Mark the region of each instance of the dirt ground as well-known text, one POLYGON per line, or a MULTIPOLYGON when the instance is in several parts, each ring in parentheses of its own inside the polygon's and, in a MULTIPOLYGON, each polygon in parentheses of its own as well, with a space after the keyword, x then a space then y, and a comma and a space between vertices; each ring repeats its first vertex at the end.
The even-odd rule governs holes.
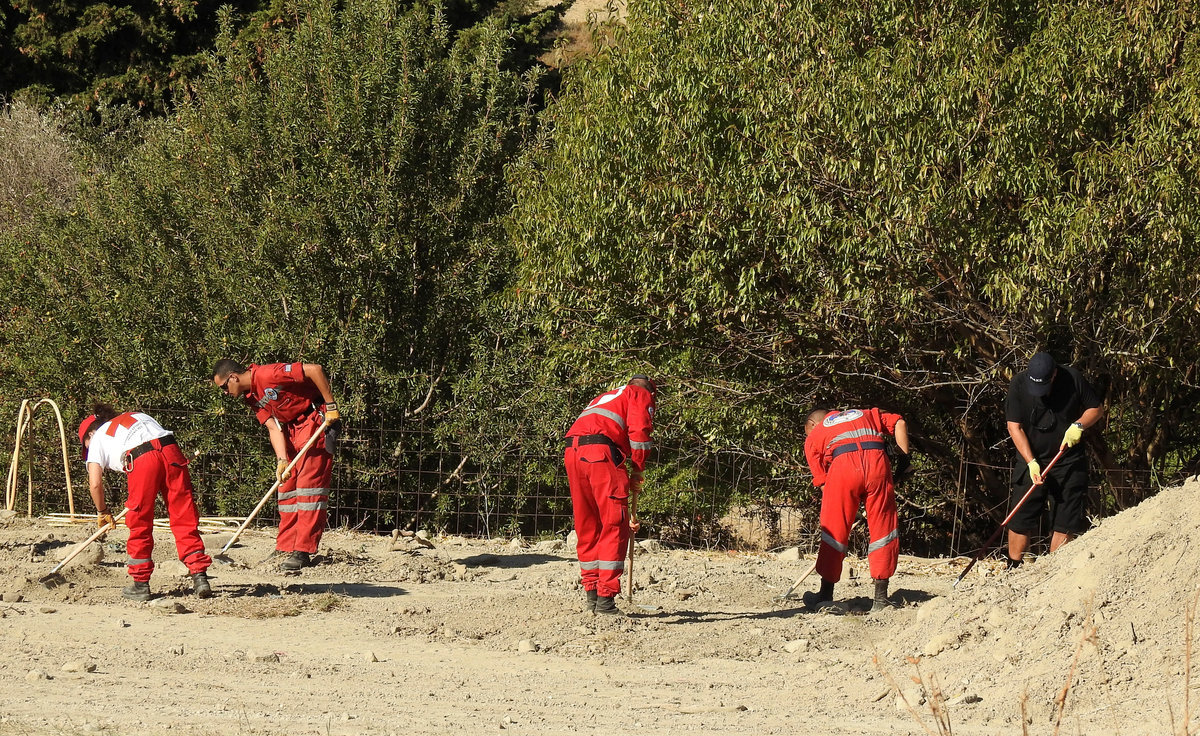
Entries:
MULTIPOLYGON (((1187 632, 1200 581, 1200 531, 1192 517, 1200 483, 1190 482, 1105 521, 1060 551, 1011 574, 986 560, 954 591, 951 583, 966 561, 902 558, 892 591, 903 607, 866 616, 872 586, 863 560, 852 560, 837 596, 852 608, 847 616, 809 613, 798 603, 772 603, 812 562, 802 556, 649 549, 636 556, 636 601, 619 620, 582 613, 574 556, 564 543, 432 538, 432 546, 341 531, 327 533, 316 565, 289 577, 267 558, 274 544, 268 530, 252 533, 230 552, 236 564, 213 566, 214 599, 192 598, 167 532, 157 532, 154 602, 137 604, 121 598, 124 529, 110 534, 102 559, 73 563, 64 571, 69 584, 49 591, 37 583, 71 541, 85 538, 90 527, 50 528, 45 522, 9 517, 0 524, 0 734, 169 734, 732 733, 939 734, 938 713, 958 735, 1048 733, 1177 734, 1200 696, 1191 697, 1187 632), (1069 683, 1060 718, 1056 700, 1069 683)), ((229 538, 224 532, 204 535, 212 552, 229 538)))

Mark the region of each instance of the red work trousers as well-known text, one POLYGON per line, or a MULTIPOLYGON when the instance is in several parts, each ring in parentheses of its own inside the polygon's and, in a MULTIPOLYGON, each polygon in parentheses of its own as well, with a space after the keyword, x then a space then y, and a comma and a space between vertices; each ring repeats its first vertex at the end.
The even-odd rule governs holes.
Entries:
POLYGON ((211 563, 198 530, 198 515, 187 460, 176 445, 167 445, 160 449, 147 452, 135 459, 128 473, 128 493, 125 522, 129 530, 127 546, 129 575, 137 582, 149 582, 153 571, 153 526, 156 498, 162 493, 168 512, 170 529, 175 540, 178 557, 192 574, 206 571, 211 563))
MULTIPOLYGON (((323 434, 308 450, 294 468, 288 479, 278 487, 277 497, 280 522, 275 549, 286 552, 298 551, 315 554, 327 523, 328 513, 328 500, 332 474, 332 457, 325 449, 323 434)), ((294 458, 299 449, 307 442, 322 424, 323 419, 316 411, 307 416, 283 426, 289 459, 294 458)))
POLYGON ((630 532, 628 507, 629 479, 625 468, 614 464, 608 445, 598 444, 566 448, 564 459, 572 500, 582 585, 585 590, 596 590, 599 596, 611 597, 619 594, 630 532))
POLYGON ((864 504, 870 539, 868 557, 871 575, 875 579, 889 579, 895 573, 898 557, 898 517, 892 476, 886 454, 880 450, 860 450, 839 455, 831 461, 823 491, 820 511, 821 539, 816 568, 822 579, 835 583, 840 580, 843 560, 847 552, 851 527, 860 504, 864 504))

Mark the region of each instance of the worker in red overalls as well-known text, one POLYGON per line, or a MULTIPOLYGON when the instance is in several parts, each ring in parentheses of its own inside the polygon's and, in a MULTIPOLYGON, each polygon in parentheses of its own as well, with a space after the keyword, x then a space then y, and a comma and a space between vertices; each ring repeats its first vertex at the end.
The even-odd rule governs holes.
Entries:
POLYGON ((289 554, 280 564, 285 571, 296 571, 310 565, 326 526, 333 460, 341 422, 326 373, 321 365, 308 363, 282 363, 244 366, 232 360, 222 358, 214 367, 214 383, 231 396, 240 398, 254 410, 259 421, 268 428, 271 445, 277 459, 279 529, 276 542, 276 554, 289 554), (331 424, 287 476, 283 473, 297 452, 327 420, 331 424))
POLYGON ((821 538, 816 568, 821 577, 820 592, 805 594, 804 599, 809 608, 838 610, 833 601, 833 586, 840 580, 843 560, 847 551, 852 524, 860 505, 864 504, 870 539, 868 557, 871 575, 875 582, 873 613, 891 606, 888 596, 889 581, 896 569, 898 557, 898 519, 893 479, 907 471, 909 442, 906 422, 900 415, 873 409, 840 411, 818 410, 811 412, 806 422, 805 454, 816 486, 822 489, 820 514, 821 538), (899 452, 893 469, 886 452, 885 436, 894 436, 899 452))
POLYGON ((647 375, 633 375, 626 386, 603 394, 592 400, 567 432, 564 462, 571 492, 582 584, 587 598, 586 610, 599 614, 621 614, 614 601, 621 588, 620 582, 630 533, 638 528, 636 520, 631 519, 628 508, 630 497, 636 498, 641 491, 647 455, 652 446, 651 434, 656 403, 656 384, 647 375), (632 473, 626 472, 626 459, 632 464, 632 473))
POLYGON ((154 567, 152 556, 155 502, 158 495, 163 494, 179 558, 186 566, 192 579, 195 594, 201 598, 211 597, 212 589, 206 573, 211 563, 198 530, 199 518, 187 461, 176 443, 174 436, 145 413, 119 413, 109 405, 98 404, 79 426, 78 433, 87 467, 90 493, 98 511, 98 528, 107 528, 115 523, 107 503, 103 483, 103 470, 126 473, 128 490, 124 522, 129 529, 127 570, 134 583, 122 589, 122 595, 130 600, 147 601, 151 596, 149 583, 154 567))

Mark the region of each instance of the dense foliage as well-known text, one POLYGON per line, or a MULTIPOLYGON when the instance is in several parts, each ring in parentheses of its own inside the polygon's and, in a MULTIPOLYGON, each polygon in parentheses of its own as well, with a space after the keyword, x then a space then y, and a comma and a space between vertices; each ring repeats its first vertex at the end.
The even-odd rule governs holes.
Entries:
MULTIPOLYGON (((1142 0, 933 4, 647 0, 631 4, 628 23, 599 30, 592 55, 567 69, 561 90, 534 71, 555 11, 527 16, 515 5, 489 17, 483 3, 412 5, 353 0, 336 6, 303 0, 267 10, 281 21, 250 33, 226 10, 212 52, 198 59, 208 73, 169 117, 144 123, 107 113, 81 146, 87 175, 66 205, 0 237, 0 309, 5 319, 0 381, 5 397, 49 393, 76 405, 91 397, 190 411, 211 448, 247 432, 243 410, 220 402, 206 382, 213 358, 306 359, 329 365, 353 417, 394 427, 420 409, 444 449, 464 454, 480 495, 537 492, 555 482, 551 450, 584 401, 635 370, 662 377, 658 463, 645 504, 658 528, 711 523, 731 504, 809 503, 800 425, 812 406, 878 405, 905 413, 913 427, 919 473, 904 491, 908 548, 944 551, 947 530, 963 517, 990 532, 985 512, 1002 508, 1009 455, 1001 408, 1008 379, 1039 348, 1082 368, 1108 396, 1109 419, 1088 441, 1109 482, 1102 510, 1133 503, 1161 482, 1200 469, 1196 424, 1197 202, 1200 35, 1193 6, 1142 0), (742 458, 745 467, 713 460, 717 450, 742 458)), ((361 455, 354 465, 366 478, 387 474, 361 455)), ((1 22, 20 23, 21 2, 1 22)))
MULTIPOLYGON (((1200 284, 1197 261, 1197 126, 1200 61, 1195 8, 1156 2, 869 3, 646 0, 632 6, 628 29, 568 77, 566 94, 548 113, 548 134, 521 170, 511 233, 521 253, 521 292, 548 343, 540 350, 549 364, 576 363, 584 373, 633 363, 666 375, 679 433, 697 435, 800 466, 801 421, 809 406, 877 404, 903 411, 913 422, 923 475, 905 494, 944 529, 950 518, 962 459, 978 463, 969 483, 972 498, 991 506, 1002 498, 1007 461, 1002 403, 1009 376, 1041 347, 1080 367, 1109 394, 1110 422, 1092 441, 1105 466, 1164 473, 1196 469, 1195 315, 1200 284)), ((1148 474, 1134 474, 1117 485, 1142 484, 1124 503, 1149 489, 1148 474)))

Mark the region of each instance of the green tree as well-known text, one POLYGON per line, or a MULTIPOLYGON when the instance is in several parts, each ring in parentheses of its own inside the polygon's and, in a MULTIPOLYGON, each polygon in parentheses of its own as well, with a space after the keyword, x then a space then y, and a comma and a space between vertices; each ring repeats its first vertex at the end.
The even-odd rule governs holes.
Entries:
POLYGON ((799 469, 803 417, 812 405, 879 404, 904 412, 914 425, 922 475, 906 496, 940 535, 951 522, 960 460, 979 463, 969 480, 972 515, 1003 496, 1008 455, 1001 407, 1008 379, 1039 347, 1079 366, 1109 392, 1110 421, 1092 444, 1107 466, 1144 473, 1117 482, 1142 488, 1108 502, 1128 503, 1149 490, 1148 478, 1197 469, 1195 320, 1200 273, 1187 266, 1197 258, 1197 15, 1192 5, 1150 2, 944 3, 926 7, 904 2, 851 3, 648 0, 630 7, 630 19, 594 57, 568 70, 563 96, 546 113, 545 136, 515 175, 518 204, 508 223, 521 257, 521 282, 513 297, 540 330, 538 358, 551 367, 573 362, 583 377, 640 364, 664 375, 679 417, 673 432, 733 446, 799 469))

